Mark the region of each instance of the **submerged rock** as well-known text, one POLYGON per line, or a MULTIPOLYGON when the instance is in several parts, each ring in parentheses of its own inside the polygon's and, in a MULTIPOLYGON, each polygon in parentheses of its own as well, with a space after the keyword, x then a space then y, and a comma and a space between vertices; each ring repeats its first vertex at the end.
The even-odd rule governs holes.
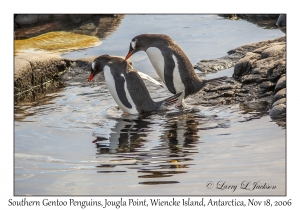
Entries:
POLYGON ((36 50, 52 52, 53 53, 59 53, 59 54, 67 52, 74 50, 82 49, 94 46, 101 44, 101 42, 98 37, 91 36, 66 32, 51 32, 35 37, 27 39, 21 40, 14 40, 15 46, 14 50, 16 54, 23 52, 36 50))

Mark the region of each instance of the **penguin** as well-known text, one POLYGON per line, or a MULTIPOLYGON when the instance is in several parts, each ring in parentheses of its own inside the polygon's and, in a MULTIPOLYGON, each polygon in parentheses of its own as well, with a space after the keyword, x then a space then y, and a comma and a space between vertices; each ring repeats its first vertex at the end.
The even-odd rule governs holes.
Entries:
POLYGON ((130 43, 129 51, 125 59, 126 60, 130 57, 135 53, 141 51, 145 51, 149 58, 156 72, 167 88, 171 93, 176 94, 182 92, 182 94, 178 100, 177 106, 182 106, 185 98, 189 96, 198 92, 208 84, 215 84, 224 81, 228 77, 221 77, 208 80, 204 80, 198 77, 194 70, 193 66, 191 62, 187 56, 178 44, 168 36, 164 34, 141 34, 134 37, 130 43))
POLYGON ((112 96, 118 105, 123 111, 123 114, 137 114, 149 112, 163 109, 165 107, 175 104, 182 93, 179 93, 162 101, 156 102, 153 101, 148 91, 144 82, 137 71, 130 65, 130 63, 123 58, 107 55, 103 55, 98 57, 92 62, 91 73, 88 82, 92 81, 93 77, 100 72, 104 71, 104 75, 107 86, 112 96))

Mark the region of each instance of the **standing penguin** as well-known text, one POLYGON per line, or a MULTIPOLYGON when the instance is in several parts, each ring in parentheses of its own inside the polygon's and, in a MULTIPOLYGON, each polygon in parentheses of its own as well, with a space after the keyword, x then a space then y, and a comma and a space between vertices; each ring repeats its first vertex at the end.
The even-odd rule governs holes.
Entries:
POLYGON ((177 43, 168 36, 163 34, 142 34, 133 38, 130 44, 129 51, 125 59, 127 60, 130 56, 139 51, 145 51, 147 54, 155 70, 160 78, 166 86, 169 91, 174 94, 182 92, 183 93, 178 101, 178 105, 182 105, 184 99, 190 95, 194 94, 201 90, 206 84, 211 83, 213 84, 226 79, 228 77, 221 77, 213 79, 207 80, 203 80, 197 76, 191 63, 189 59, 184 52, 177 43))
POLYGON ((103 55, 96 58, 93 62, 90 76, 88 80, 90 82, 95 75, 103 71, 105 76, 106 84, 111 94, 118 105, 122 109, 124 113, 136 114, 139 113, 149 112, 162 109, 165 106, 171 105, 176 103, 179 96, 183 93, 179 93, 165 100, 157 102, 153 101, 142 79, 138 73, 127 61, 120 57, 115 57, 107 55, 103 55))

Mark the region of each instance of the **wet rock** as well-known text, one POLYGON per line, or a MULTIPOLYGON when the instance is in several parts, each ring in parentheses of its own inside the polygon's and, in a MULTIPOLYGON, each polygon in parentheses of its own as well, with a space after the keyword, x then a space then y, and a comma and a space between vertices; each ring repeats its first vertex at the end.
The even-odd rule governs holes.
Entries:
POLYGON ((282 104, 286 105, 286 98, 282 98, 276 101, 272 104, 272 109, 275 105, 276 106, 280 104, 282 104))
POLYGON ((274 65, 274 68, 269 69, 269 71, 267 73, 268 80, 276 81, 282 76, 280 75, 286 74, 286 62, 284 58, 284 60, 280 59, 277 63, 275 67, 274 65))
POLYGON ((279 27, 285 27, 286 25, 286 14, 280 14, 277 20, 276 25, 279 27))
MULTIPOLYGON (((246 75, 240 78, 237 79, 244 84, 259 83, 264 82, 262 81, 266 80, 259 75, 255 75, 251 74, 250 75, 246 75)), ((236 78, 235 76, 232 77, 236 78)))
POLYGON ((270 90, 274 90, 275 85, 276 84, 270 81, 266 81, 262 82, 259 86, 262 90, 262 92, 265 92, 270 90))
POLYGON ((277 43, 268 47, 263 51, 262 51, 261 55, 261 59, 271 57, 285 57, 286 48, 286 44, 284 42, 281 42, 277 43))
POLYGON ((99 74, 93 78, 92 82, 89 83, 88 80, 91 70, 92 63, 97 56, 92 56, 90 57, 81 58, 74 60, 73 61, 72 59, 70 68, 68 68, 66 72, 62 75, 61 80, 65 85, 69 85, 76 84, 80 83, 83 86, 88 86, 90 83, 91 85, 96 84, 103 83, 104 81, 104 74, 102 73, 99 74))
MULTIPOLYGON (((33 70, 38 69, 47 69, 47 71, 51 72, 56 73, 65 69, 65 64, 63 59, 59 56, 55 54, 45 53, 23 53, 25 54, 21 54, 15 57, 15 59, 19 59, 27 61, 30 63, 31 67, 33 70)), ((18 69, 15 70, 18 71, 18 69)))
POLYGON ((15 22, 20 25, 23 26, 34 24, 38 22, 38 15, 34 14, 20 14, 15 17, 15 22))
POLYGON ((253 64, 257 61, 260 56, 260 55, 256 53, 248 52, 245 56, 238 61, 234 67, 234 77, 239 77, 247 74, 250 73, 253 67, 253 64))
POLYGON ((252 23, 260 27, 267 28, 277 28, 276 23, 278 19, 281 16, 278 14, 221 14, 223 15, 218 15, 220 16, 228 18, 233 20, 242 19, 252 23))
POLYGON ((284 88, 286 88, 286 77, 284 73, 277 82, 276 86, 275 87, 275 93, 284 88))
POLYGON ((278 104, 272 108, 270 112, 270 117, 273 119, 281 119, 286 118, 286 105, 284 104, 278 104))
POLYGON ((58 77, 66 70, 68 63, 63 60, 60 56, 54 54, 40 53, 27 53, 15 57, 14 82, 14 93, 15 103, 26 99, 30 100, 40 94, 47 92, 47 90, 52 90, 59 86, 58 77))
POLYGON ((271 29, 278 28, 283 32, 286 33, 286 14, 221 14, 223 15, 219 15, 219 16, 231 19, 232 20, 243 19, 256 25, 260 27, 265 28, 271 29))
POLYGON ((38 17, 38 21, 41 22, 50 20, 50 15, 48 14, 39 14, 38 17))
POLYGON ((15 59, 14 66, 15 64, 14 73, 14 93, 17 94, 18 94, 31 87, 32 81, 32 69, 30 64, 31 63, 27 61, 22 59, 15 59))
POLYGON ((70 14, 69 16, 70 20, 74 23, 79 23, 86 19, 91 17, 93 15, 89 14, 70 14))
POLYGON ((275 94, 274 96, 273 103, 280 99, 285 98, 286 98, 286 88, 284 88, 282 89, 275 94))
POLYGON ((216 72, 221 70, 226 69, 233 67, 237 59, 237 57, 233 56, 230 56, 213 60, 202 60, 195 66, 193 67, 205 73, 212 72, 216 72))
POLYGON ((199 98, 192 103, 196 104, 207 105, 219 102, 222 104, 233 104, 238 103, 251 108, 254 111, 260 111, 261 113, 270 114, 271 118, 276 120, 279 125, 285 126, 285 110, 286 105, 285 101, 286 95, 286 80, 285 76, 286 72, 286 37, 282 37, 277 39, 260 42, 242 46, 228 52, 229 55, 222 57, 223 58, 202 61, 197 64, 196 68, 204 72, 206 71, 210 71, 211 67, 219 63, 220 59, 223 63, 227 60, 228 62, 235 63, 233 78, 231 78, 224 83, 231 81, 236 83, 225 84, 214 88, 204 88, 199 95, 199 98), (227 86, 227 89, 222 89, 221 86, 227 86))
POLYGON ((85 70, 89 71, 91 70, 91 66, 92 62, 99 56, 90 56, 92 57, 80 58, 76 60, 75 61, 77 67, 82 68, 85 70))
POLYGON ((247 53, 243 58, 239 60, 235 66, 234 71, 234 77, 240 77, 246 74, 246 73, 250 73, 254 75, 259 75, 259 77, 264 79, 268 77, 268 80, 277 80, 279 76, 285 72, 285 68, 286 46, 286 42, 281 40, 272 44, 268 44, 265 46, 256 49, 252 52, 247 53))

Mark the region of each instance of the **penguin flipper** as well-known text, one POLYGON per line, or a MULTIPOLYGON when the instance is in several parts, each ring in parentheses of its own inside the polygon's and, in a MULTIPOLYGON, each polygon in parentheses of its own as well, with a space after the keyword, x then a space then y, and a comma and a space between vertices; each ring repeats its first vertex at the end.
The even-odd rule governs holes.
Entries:
POLYGON ((128 108, 131 109, 132 107, 132 105, 130 104, 126 95, 125 86, 125 78, 121 76, 116 76, 115 78, 114 76, 115 82, 116 91, 118 96, 118 97, 123 105, 128 108))
POLYGON ((157 85, 159 85, 159 86, 164 88, 166 86, 163 85, 159 82, 153 78, 146 74, 138 71, 137 72, 140 76, 141 78, 149 81, 157 85))

